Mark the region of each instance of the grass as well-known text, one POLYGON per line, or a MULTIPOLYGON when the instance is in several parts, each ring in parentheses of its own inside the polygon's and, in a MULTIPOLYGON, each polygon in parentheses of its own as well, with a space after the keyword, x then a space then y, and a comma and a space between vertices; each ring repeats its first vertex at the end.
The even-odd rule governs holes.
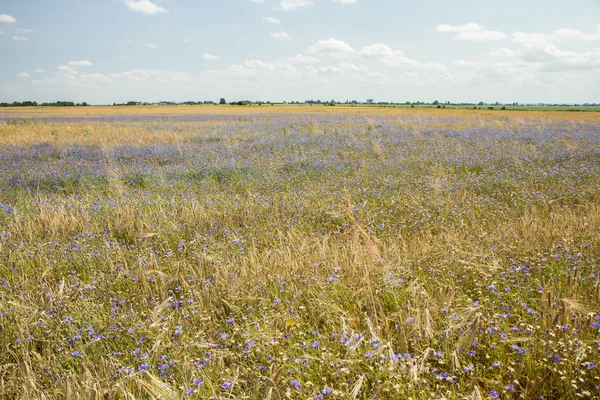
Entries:
POLYGON ((170 116, 131 115, 106 116, 92 107, 90 115, 26 115, 27 123, 0 123, 0 325, 0 398, 194 399, 369 398, 595 398, 599 395, 600 317, 599 311, 600 217, 600 123, 587 113, 530 114, 528 118, 452 110, 362 114, 289 112, 229 114, 217 106, 197 115, 182 111, 170 116))

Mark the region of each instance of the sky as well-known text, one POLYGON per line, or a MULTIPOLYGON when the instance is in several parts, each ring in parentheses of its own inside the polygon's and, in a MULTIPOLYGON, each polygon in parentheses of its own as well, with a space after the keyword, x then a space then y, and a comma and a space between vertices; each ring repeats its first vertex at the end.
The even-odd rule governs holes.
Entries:
POLYGON ((589 103, 600 102, 600 0, 504 0, 500 1, 386 0, 0 0, 0 102, 27 101, 47 102, 56 100, 108 104, 130 101, 189 101, 220 100, 302 101, 312 99, 344 101, 349 100, 452 102, 589 103))

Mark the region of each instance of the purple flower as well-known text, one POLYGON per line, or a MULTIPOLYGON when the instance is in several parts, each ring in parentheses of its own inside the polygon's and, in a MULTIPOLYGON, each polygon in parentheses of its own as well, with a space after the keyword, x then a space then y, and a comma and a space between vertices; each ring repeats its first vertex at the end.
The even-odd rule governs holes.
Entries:
POLYGON ((493 399, 495 399, 499 398, 499 394, 494 390, 490 390, 489 392, 489 396, 493 399))
POLYGON ((185 390, 185 394, 188 395, 190 395, 194 393, 194 389, 192 388, 186 388, 185 390))
POLYGON ((227 321, 228 324, 233 324, 236 320, 233 316, 231 319, 230 317, 227 321))
POLYGON ((290 385, 294 388, 298 390, 301 388, 301 385, 297 380, 293 379, 290 383, 290 385))
POLYGON ((561 357, 558 355, 554 355, 552 358, 552 362, 555 363, 560 363, 561 361, 561 357))
POLYGON ((192 385, 196 387, 200 386, 200 385, 204 384, 204 383, 203 379, 195 379, 194 381, 193 379, 192 385))
POLYGON ((233 384, 227 381, 225 381, 221 386, 222 389, 226 390, 230 389, 233 385, 233 384))
POLYGON ((321 343, 317 341, 315 342, 310 346, 314 349, 315 349, 319 348, 321 343))
POLYGON ((138 368, 138 371, 141 372, 145 371, 149 369, 149 364, 147 363, 143 363, 145 364, 141 364, 138 368))

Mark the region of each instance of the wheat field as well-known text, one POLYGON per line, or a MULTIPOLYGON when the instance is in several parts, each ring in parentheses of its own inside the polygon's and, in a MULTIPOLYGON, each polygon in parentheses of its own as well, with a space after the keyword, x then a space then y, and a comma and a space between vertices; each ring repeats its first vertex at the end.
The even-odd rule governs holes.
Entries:
POLYGON ((1 110, 0 121, 0 398, 9 399, 375 399, 557 399, 598 398, 600 391, 600 293, 600 113, 581 113, 281 106, 241 107, 205 106, 1 110))

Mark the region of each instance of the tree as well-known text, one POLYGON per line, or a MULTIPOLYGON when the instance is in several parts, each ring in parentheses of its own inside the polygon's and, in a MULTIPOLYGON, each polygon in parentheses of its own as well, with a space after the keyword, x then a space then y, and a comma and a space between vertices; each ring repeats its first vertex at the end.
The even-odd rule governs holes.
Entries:
POLYGON ((438 99, 437 101, 436 99, 433 103, 433 105, 438 105, 439 103, 438 99))
POLYGON ((222 104, 227 104, 226 101, 226 99, 225 98, 221 98, 219 102, 219 104, 224 105, 222 104))
POLYGON ((374 103, 374 99, 367 99, 367 103, 369 104, 373 104, 374 103))

